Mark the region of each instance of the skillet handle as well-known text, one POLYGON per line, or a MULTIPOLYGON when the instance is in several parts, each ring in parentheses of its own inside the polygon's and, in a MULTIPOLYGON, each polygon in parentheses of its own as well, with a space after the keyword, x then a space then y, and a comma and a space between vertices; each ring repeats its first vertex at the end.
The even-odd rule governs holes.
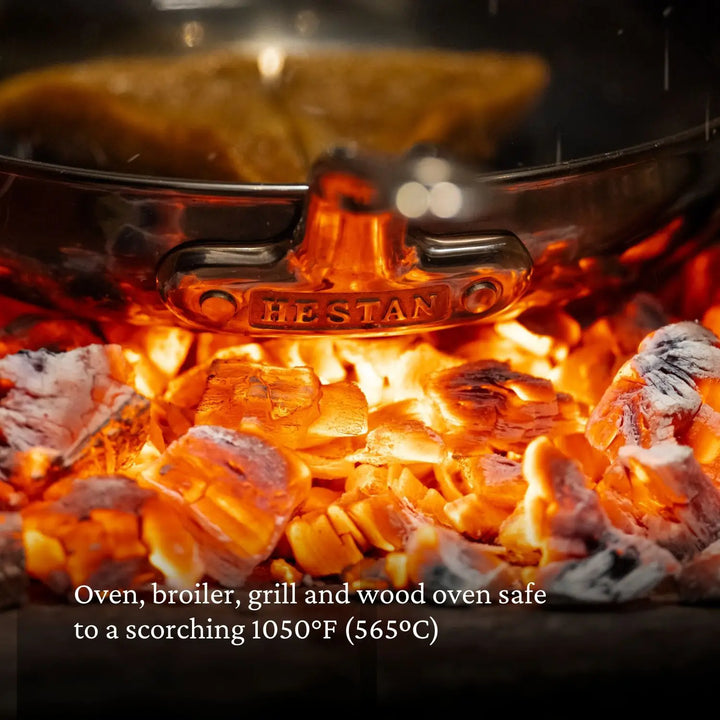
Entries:
POLYGON ((509 231, 442 234, 432 234, 408 227, 408 213, 413 211, 409 189, 431 196, 437 184, 455 206, 463 188, 444 179, 427 186, 396 171, 397 167, 364 157, 357 158, 344 152, 321 158, 313 169, 305 211, 295 235, 255 244, 198 243, 176 247, 161 262, 157 275, 158 290, 164 302, 178 317, 196 328, 259 335, 356 335, 382 336, 449 327, 495 316, 520 297, 529 283, 533 261, 523 243, 509 231))

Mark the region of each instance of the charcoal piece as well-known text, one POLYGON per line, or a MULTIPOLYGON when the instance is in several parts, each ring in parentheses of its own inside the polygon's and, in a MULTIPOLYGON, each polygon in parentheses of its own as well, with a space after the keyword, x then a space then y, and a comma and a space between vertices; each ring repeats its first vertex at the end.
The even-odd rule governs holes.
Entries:
POLYGON ((540 565, 534 573, 535 579, 552 598, 566 602, 624 602, 646 596, 661 582, 680 568, 673 555, 650 539, 625 533, 612 524, 597 493, 589 487, 579 464, 566 456, 546 438, 538 438, 527 448, 522 469, 528 482, 528 490, 520 509, 524 516, 526 531, 525 541, 542 549, 540 565))
POLYGON ((0 358, 0 479, 6 479, 11 470, 15 454, 39 446, 58 451, 61 466, 105 472, 113 472, 126 466, 136 455, 146 440, 149 417, 149 402, 125 383, 128 370, 121 348, 115 345, 91 345, 63 353, 53 353, 42 350, 35 352, 21 352, 0 358))
POLYGON ((638 293, 617 312, 607 318, 614 339, 620 352, 629 355, 633 354, 645 336, 669 323, 669 319, 665 312, 661 302, 655 296, 645 293, 638 293))
POLYGON ((70 491, 52 502, 50 508, 52 512, 71 514, 80 519, 86 519, 93 510, 104 509, 127 513, 139 514, 141 507, 154 493, 150 490, 141 487, 131 479, 121 476, 109 476, 105 477, 77 478, 71 482, 70 491))
POLYGON ((446 426, 445 439, 456 451, 464 452, 480 445, 502 450, 521 451, 533 438, 551 433, 558 427, 568 430, 575 429, 564 413, 568 398, 557 394, 549 380, 514 371, 507 363, 486 360, 464 364, 431 374, 427 382, 427 392, 436 407, 439 427, 446 426))
POLYGON ((292 513, 305 498, 310 488, 310 473, 297 458, 279 449, 261 437, 210 425, 194 427, 170 446, 144 478, 175 505, 197 543, 207 574, 226 586, 241 586, 256 566, 270 555, 281 536, 292 513))
POLYGON ((551 563, 538 569, 535 579, 546 592, 549 603, 578 603, 589 604, 622 603, 649 597, 653 590, 667 578, 679 570, 679 565, 670 554, 654 543, 643 538, 627 536, 612 530, 601 539, 599 548, 584 559, 551 563))
POLYGON ((100 342, 100 338, 86 324, 76 320, 32 314, 26 314, 15 319, 0 331, 0 357, 22 351, 35 351, 43 349, 53 352, 67 351, 81 346, 100 342))
MULTIPOLYGON (((620 450, 619 461, 624 466, 633 494, 622 503, 622 497, 609 498, 609 502, 619 502, 626 517, 630 522, 627 529, 635 534, 645 535, 683 560, 691 557, 720 537, 720 493, 698 463, 691 448, 670 442, 658 444, 648 449, 627 445, 620 450)), ((605 493, 604 481, 600 483, 599 492, 605 493)))
MULTIPOLYGON (((614 458, 620 447, 626 444, 648 447, 655 443, 674 439, 679 441, 703 406, 703 401, 697 383, 702 380, 720 380, 720 341, 712 332, 693 322, 683 322, 666 326, 647 336, 640 345, 637 354, 624 364, 594 410, 587 424, 586 437, 595 448, 606 451, 614 458)), ((718 415, 712 408, 706 408, 706 413, 718 415)))
POLYGON ((140 577, 148 578, 157 575, 148 564, 148 551, 141 539, 141 512, 144 503, 154 495, 153 491, 142 488, 132 479, 122 476, 96 476, 84 478, 67 478, 56 483, 46 491, 46 500, 31 503, 23 512, 23 530, 27 551, 27 569, 30 576, 41 581, 58 594, 68 593, 82 583, 98 589, 128 588, 136 586, 140 577))
POLYGON ((610 524, 597 495, 588 485, 579 464, 566 456, 546 438, 538 438, 527 448, 523 462, 523 473, 528 485, 522 508, 526 518, 528 539, 542 550, 542 562, 546 564, 550 562, 585 557, 596 549, 610 524))
POLYGON ((520 569, 510 565, 501 558, 499 548, 470 541, 455 531, 437 526, 422 525, 409 537, 406 547, 408 571, 411 580, 415 583, 423 582, 428 593, 434 590, 488 590, 492 593, 504 589, 518 587, 520 576, 520 569))
POLYGON ((286 446, 295 448, 302 445, 310 425, 320 417, 321 384, 318 378, 310 368, 286 368, 234 359, 220 360, 212 362, 205 391, 198 406, 195 422, 199 425, 220 426, 238 430, 245 426, 255 428, 286 446))

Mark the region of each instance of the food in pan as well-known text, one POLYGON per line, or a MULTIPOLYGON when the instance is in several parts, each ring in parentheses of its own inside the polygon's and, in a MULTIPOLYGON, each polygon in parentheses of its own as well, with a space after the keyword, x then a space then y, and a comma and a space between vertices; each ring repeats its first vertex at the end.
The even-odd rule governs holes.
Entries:
POLYGON ((536 55, 489 52, 462 53, 432 49, 415 50, 387 49, 328 50, 284 55, 275 47, 253 53, 225 50, 174 58, 135 58, 109 59, 32 71, 0 83, 0 131, 32 147, 36 156, 71 165, 136 174, 250 182, 302 182, 313 159, 332 146, 353 144, 365 150, 386 153, 402 152, 419 143, 432 143, 466 159, 488 159, 499 140, 523 119, 545 88, 549 75, 546 63, 536 55))

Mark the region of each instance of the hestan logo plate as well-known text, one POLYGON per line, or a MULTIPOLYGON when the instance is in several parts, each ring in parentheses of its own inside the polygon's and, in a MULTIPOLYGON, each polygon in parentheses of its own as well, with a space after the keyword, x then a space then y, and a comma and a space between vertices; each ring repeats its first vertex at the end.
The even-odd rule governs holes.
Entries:
POLYGON ((430 324, 446 320, 450 313, 450 291, 446 285, 433 285, 415 289, 400 289, 371 293, 346 292, 342 293, 285 292, 269 289, 255 289, 249 295, 249 325, 256 328, 291 331, 352 330, 356 329, 393 328, 430 324))

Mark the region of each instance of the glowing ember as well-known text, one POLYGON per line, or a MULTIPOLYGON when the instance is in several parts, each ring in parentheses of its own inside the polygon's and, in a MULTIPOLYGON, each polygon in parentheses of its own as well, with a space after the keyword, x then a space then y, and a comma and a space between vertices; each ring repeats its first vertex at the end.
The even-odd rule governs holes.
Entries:
POLYGON ((350 588, 410 588, 418 583, 444 590, 513 589, 531 581, 551 598, 585 602, 622 602, 673 588, 687 601, 720 598, 720 365, 720 303, 702 282, 692 304, 705 326, 665 313, 659 298, 640 294, 611 314, 585 321, 558 309, 536 310, 514 321, 431 334, 367 340, 340 338, 254 340, 168 328, 102 327, 98 330, 8 303, 0 353, 0 606, 18 601, 24 575, 62 594, 77 586, 141 588, 151 581, 188 589, 204 578, 229 586, 243 585, 249 578, 299 582, 306 576, 349 583, 350 588))

